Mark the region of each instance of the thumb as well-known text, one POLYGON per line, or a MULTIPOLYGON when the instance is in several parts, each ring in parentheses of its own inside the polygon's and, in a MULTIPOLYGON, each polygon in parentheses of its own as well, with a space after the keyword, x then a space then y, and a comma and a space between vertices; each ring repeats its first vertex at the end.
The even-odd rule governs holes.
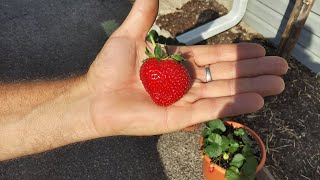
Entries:
POLYGON ((141 38, 145 39, 145 37, 152 26, 155 20, 158 13, 159 4, 159 0, 136 0, 135 4, 134 5, 129 14, 123 23, 119 28, 114 34, 115 35, 125 35, 137 38, 141 38))

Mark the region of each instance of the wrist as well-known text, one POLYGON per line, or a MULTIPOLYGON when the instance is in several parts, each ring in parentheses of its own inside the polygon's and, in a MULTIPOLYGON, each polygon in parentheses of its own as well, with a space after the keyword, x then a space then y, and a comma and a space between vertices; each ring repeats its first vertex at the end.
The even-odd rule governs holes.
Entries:
POLYGON ((93 96, 89 89, 87 81, 86 76, 83 76, 76 79, 74 86, 67 92, 60 97, 59 97, 62 101, 66 101, 65 103, 69 109, 69 111, 66 111, 62 121, 71 123, 64 126, 70 127, 72 143, 91 139, 98 138, 98 134, 92 120, 91 107, 93 96))

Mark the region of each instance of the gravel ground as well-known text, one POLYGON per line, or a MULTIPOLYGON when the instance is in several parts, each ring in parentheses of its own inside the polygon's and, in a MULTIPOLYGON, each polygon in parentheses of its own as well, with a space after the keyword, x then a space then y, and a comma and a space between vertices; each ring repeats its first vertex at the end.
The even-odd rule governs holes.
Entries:
POLYGON ((168 178, 174 180, 184 180, 186 179, 199 180, 203 179, 202 170, 202 162, 201 155, 199 149, 199 140, 201 132, 200 127, 197 131, 191 132, 186 132, 182 131, 174 133, 169 134, 165 134, 161 136, 157 145, 160 157, 162 160, 165 172, 168 178))

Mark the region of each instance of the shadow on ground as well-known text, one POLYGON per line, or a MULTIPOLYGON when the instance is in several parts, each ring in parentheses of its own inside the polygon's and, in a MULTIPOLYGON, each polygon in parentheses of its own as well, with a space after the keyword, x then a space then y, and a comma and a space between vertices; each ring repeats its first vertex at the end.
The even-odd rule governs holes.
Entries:
POLYGON ((157 151, 158 136, 154 136, 152 137, 119 137, 100 139, 72 145, 45 153, 6 162, 0 164, 0 179, 166 179, 163 169, 162 164, 157 151))
MULTIPOLYGON (((130 1, 120 1, 114 0, 72 1, 56 0, 58 1, 31 0, 22 1, 14 0, 3 0, 0 5, 0 81, 8 82, 25 80, 52 79, 62 78, 85 73, 96 55, 100 50, 108 36, 102 27, 106 21, 120 24, 127 15, 131 7, 130 1)), ((0 163, 0 179, 166 179, 163 168, 157 149, 158 136, 152 137, 118 137, 102 139, 71 145, 60 149, 37 155, 0 163)))
POLYGON ((80 74, 85 72, 103 45, 108 36, 102 27, 105 22, 114 22, 120 24, 127 15, 131 7, 131 3, 125 0, 121 1, 112 0, 108 1, 99 0, 87 1, 83 0, 77 1, 66 1, 60 0, 52 2, 48 2, 43 0, 28 0, 24 1, 14 0, 2 0, 0 6, 0 56, 1 62, 0 81, 10 81, 54 78, 80 74))

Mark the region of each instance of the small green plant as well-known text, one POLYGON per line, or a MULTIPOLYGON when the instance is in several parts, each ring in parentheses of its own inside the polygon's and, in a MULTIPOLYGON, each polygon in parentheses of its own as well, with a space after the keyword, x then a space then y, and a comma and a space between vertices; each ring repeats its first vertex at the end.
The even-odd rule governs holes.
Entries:
MULTIPOLYGON (((206 123, 206 127, 202 133, 203 139, 202 148, 204 155, 206 155, 211 159, 211 163, 216 164, 226 169, 225 178, 229 180, 253 180, 258 163, 256 158, 254 155, 254 147, 258 145, 252 141, 247 131, 241 128, 235 128, 229 125, 225 125, 222 121, 218 119, 206 123)), ((212 166, 209 167, 212 168, 212 166)), ((213 169, 210 170, 213 171, 213 169)))

